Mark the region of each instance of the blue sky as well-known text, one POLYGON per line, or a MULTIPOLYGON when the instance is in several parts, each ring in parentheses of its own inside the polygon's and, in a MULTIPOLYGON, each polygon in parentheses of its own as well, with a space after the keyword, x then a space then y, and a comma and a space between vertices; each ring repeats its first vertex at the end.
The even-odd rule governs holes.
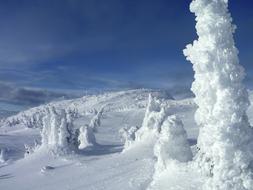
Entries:
MULTIPOLYGON (((0 0, 0 82, 5 84, 1 86, 11 85, 18 87, 29 87, 59 90, 64 89, 74 90, 89 89, 117 89, 147 87, 156 88, 171 88, 175 86, 189 89, 193 76, 191 64, 185 60, 182 50, 186 45, 196 39, 194 15, 189 12, 189 6, 190 0, 59 0, 0 0)), ((240 57, 241 63, 246 69, 248 76, 245 81, 250 87, 253 76, 253 52, 253 21, 252 0, 230 0, 230 10, 238 28, 235 37, 237 46, 240 51, 240 57)))

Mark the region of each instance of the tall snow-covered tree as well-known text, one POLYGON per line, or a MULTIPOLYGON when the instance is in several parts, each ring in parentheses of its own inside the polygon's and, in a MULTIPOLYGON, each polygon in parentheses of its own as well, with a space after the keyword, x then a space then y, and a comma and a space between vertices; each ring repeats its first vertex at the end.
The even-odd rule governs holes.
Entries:
POLYGON ((244 70, 239 63, 238 55, 238 51, 235 45, 233 37, 236 27, 232 23, 232 19, 228 9, 228 0, 193 0, 190 6, 191 12, 195 13, 197 23, 196 28, 199 40, 195 40, 192 45, 187 45, 184 54, 188 60, 192 62, 195 73, 195 80, 192 85, 192 90, 195 95, 195 101, 198 106, 195 116, 195 119, 200 128, 198 140, 199 151, 197 156, 197 160, 203 171, 210 175, 204 189, 221 190, 244 190, 253 189, 252 174, 251 170, 253 157, 253 133, 249 123, 246 111, 249 105, 249 101, 247 92, 242 82, 245 76, 244 70))

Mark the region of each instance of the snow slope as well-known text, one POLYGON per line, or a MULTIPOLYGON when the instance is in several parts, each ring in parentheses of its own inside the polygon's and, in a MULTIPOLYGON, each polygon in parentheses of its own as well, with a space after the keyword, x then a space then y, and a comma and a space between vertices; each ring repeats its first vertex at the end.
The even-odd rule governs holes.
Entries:
MULTIPOLYGON (((60 108, 74 111, 76 114, 74 123, 75 127, 79 127, 88 124, 96 111, 104 107, 104 112, 102 117, 101 124, 96 134, 97 146, 83 150, 75 154, 57 157, 46 150, 41 150, 25 157, 24 156, 25 149, 24 144, 32 145, 35 139, 40 140, 40 136, 39 132, 41 127, 40 121, 44 112, 45 106, 36 107, 20 113, 18 115, 7 118, 1 121, 0 126, 0 148, 6 150, 6 161, 0 164, 0 189, 13 190, 17 189, 22 190, 32 190, 36 189, 47 190, 53 190, 57 189, 66 190, 100 190, 104 189, 113 190, 140 190, 149 188, 153 180, 154 168, 156 161, 153 151, 150 147, 152 142, 147 142, 145 145, 136 147, 123 153, 122 152, 125 143, 121 141, 119 130, 124 127, 141 126, 144 115, 149 92, 166 99, 164 101, 172 114, 176 114, 183 122, 188 135, 188 140, 193 151, 195 150, 196 139, 198 134, 198 129, 195 124, 194 119, 194 114, 196 107, 192 99, 178 100, 173 100, 168 94, 161 91, 147 90, 129 90, 131 91, 112 92, 99 95, 87 96, 77 99, 70 100, 51 103, 56 109, 60 108)), ((195 189, 193 190, 201 189, 201 185, 204 179, 197 173, 193 173, 191 169, 188 165, 173 165, 171 171, 163 174, 154 184, 153 189, 195 189)), ((249 117, 252 121, 253 107, 249 107, 249 117)), ((251 100, 253 100, 253 95, 251 95, 251 100)))

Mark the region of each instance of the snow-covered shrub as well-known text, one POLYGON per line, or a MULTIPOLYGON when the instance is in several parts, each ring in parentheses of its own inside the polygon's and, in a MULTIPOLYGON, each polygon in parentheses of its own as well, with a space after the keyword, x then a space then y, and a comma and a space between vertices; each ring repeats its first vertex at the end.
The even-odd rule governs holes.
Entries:
POLYGON ((77 130, 73 126, 73 122, 70 114, 66 113, 66 111, 64 110, 60 110, 56 111, 56 109, 52 106, 51 106, 47 108, 47 113, 43 119, 43 128, 41 133, 42 139, 42 147, 46 147, 52 150, 57 153, 66 152, 71 150, 75 150, 78 146, 78 134, 77 130))
POLYGON ((187 140, 187 135, 185 129, 184 129, 182 121, 174 115, 168 117, 167 118, 163 123, 161 127, 161 130, 159 134, 159 137, 154 147, 154 154, 157 158, 156 169, 156 173, 159 173, 164 170, 167 169, 168 163, 169 162, 175 161, 182 162, 186 162, 191 161, 193 156, 191 150, 190 146, 187 140))
POLYGON ((79 144, 78 148, 80 149, 84 149, 84 148, 92 146, 96 144, 96 140, 94 135, 93 133, 93 129, 91 128, 87 125, 85 126, 83 126, 79 128, 79 133, 78 140, 79 144))
POLYGON ((1 148, 0 153, 0 163, 4 163, 7 159, 7 152, 5 148, 1 148))
POLYGON ((89 126, 94 132, 97 132, 97 128, 101 125, 101 118, 103 114, 104 108, 101 108, 100 111, 95 110, 95 115, 91 120, 89 126))
POLYGON ((128 149, 132 144, 135 140, 135 135, 136 131, 140 128, 137 126, 133 126, 128 129, 126 128, 122 128, 119 132, 124 141, 124 150, 128 149))
POLYGON ((197 22, 196 27, 198 39, 193 42, 193 45, 187 45, 184 53, 188 60, 192 62, 195 73, 195 80, 192 85, 192 90, 195 95, 195 101, 198 106, 195 116, 195 119, 200 128, 198 140, 198 146, 199 150, 197 160, 203 171, 209 175, 209 179, 204 188, 204 189, 221 190, 246 190, 253 189, 252 172, 253 150, 253 130, 250 126, 246 112, 249 105, 249 101, 247 92, 242 82, 245 76, 244 69, 239 65, 238 52, 234 42, 233 35, 236 27, 231 23, 232 19, 228 9, 228 0, 193 0, 190 6, 191 12, 195 13, 197 22))

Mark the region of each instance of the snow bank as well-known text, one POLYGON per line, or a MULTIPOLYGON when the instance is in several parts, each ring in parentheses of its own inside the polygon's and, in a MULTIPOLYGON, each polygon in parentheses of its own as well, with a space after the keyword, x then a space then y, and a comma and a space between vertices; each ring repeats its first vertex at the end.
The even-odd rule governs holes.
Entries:
POLYGON ((234 43, 233 34, 236 27, 231 23, 232 19, 228 10, 228 0, 193 0, 190 6, 191 12, 195 13, 197 22, 196 27, 198 39, 193 42, 193 45, 187 45, 184 53, 188 60, 192 62, 195 73, 195 80, 192 85, 192 90, 196 96, 195 101, 198 106, 195 117, 197 123, 200 127, 198 142, 199 151, 197 161, 202 169, 210 178, 203 189, 222 190, 244 190, 253 189, 251 165, 253 158, 253 133, 249 123, 246 111, 249 105, 248 94, 242 82, 245 76, 244 70, 239 64, 238 55, 238 51, 234 43))

